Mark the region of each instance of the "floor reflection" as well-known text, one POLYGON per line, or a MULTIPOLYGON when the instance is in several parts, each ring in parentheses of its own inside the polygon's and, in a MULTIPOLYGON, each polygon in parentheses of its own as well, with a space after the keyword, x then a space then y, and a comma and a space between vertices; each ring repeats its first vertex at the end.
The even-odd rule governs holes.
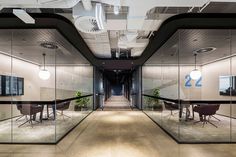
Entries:
POLYGON ((11 119, 5 120, 0 122, 0 141, 3 142, 8 142, 31 143, 29 142, 35 143, 39 142, 40 143, 55 143, 55 141, 59 139, 65 135, 68 131, 82 120, 89 113, 86 111, 82 112, 68 111, 64 111, 66 115, 70 115, 70 118, 61 116, 59 113, 57 116, 56 121, 52 119, 44 120, 40 123, 36 123, 32 125, 30 123, 26 123, 26 124, 20 127, 18 126, 21 124, 25 122, 27 118, 23 117, 16 121, 18 117, 11 119))
POLYGON ((0 145, 0 156, 39 156, 44 156, 75 157, 150 157, 197 157, 201 156, 208 157, 231 157, 236 156, 235 144, 214 144, 208 145, 204 144, 194 145, 184 144, 182 145, 178 144, 149 119, 145 114, 140 111, 95 111, 58 144, 56 146, 52 145, 35 145, 31 146, 27 145, 0 145), (111 119, 114 115, 118 121, 117 123, 107 123, 107 119, 111 119), (123 120, 119 124, 119 119, 123 120))

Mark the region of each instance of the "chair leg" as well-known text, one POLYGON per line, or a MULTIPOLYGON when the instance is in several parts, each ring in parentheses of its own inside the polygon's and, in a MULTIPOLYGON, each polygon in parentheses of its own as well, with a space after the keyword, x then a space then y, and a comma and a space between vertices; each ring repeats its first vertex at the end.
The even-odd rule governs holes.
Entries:
POLYGON ((208 123, 209 123, 217 128, 217 126, 211 122, 210 123, 210 118, 213 116, 209 116, 208 119, 208 123))
POLYGON ((71 118, 71 117, 65 114, 64 113, 62 109, 62 113, 63 119, 64 121, 64 117, 71 118))
MULTIPOLYGON (((71 117, 65 114, 64 115, 63 109, 61 112, 57 111, 56 112, 56 113, 61 115, 62 117, 63 115, 63 119, 64 121, 64 117, 71 118, 71 117)), ((51 112, 50 114, 52 114, 51 112)))
POLYGON ((209 121, 207 122, 209 123, 215 127, 218 128, 216 125, 209 121))
MULTIPOLYGON (((19 127, 20 127, 26 124, 27 123, 28 123, 32 126, 30 127, 33 127, 33 115, 29 115, 29 119, 26 115, 25 118, 26 116, 26 121, 18 126, 19 127)), ((40 123, 40 122, 35 120, 35 122, 40 123)))
POLYGON ((17 121, 21 119, 21 118, 25 116, 23 115, 19 116, 16 120, 17 121))
POLYGON ((211 117, 215 118, 216 120, 221 121, 221 120, 212 115, 211 117))
POLYGON ((29 120, 26 121, 18 126, 19 127, 23 126, 24 125, 29 122, 31 121, 29 120))
POLYGON ((219 128, 217 126, 210 121, 210 117, 211 117, 210 115, 207 119, 206 116, 203 116, 203 120, 201 121, 197 121, 193 123, 195 124, 201 122, 203 123, 202 127, 206 126, 204 125, 208 123, 212 125, 217 128, 219 128))
POLYGON ((71 117, 65 114, 62 115, 68 118, 72 118, 71 117))
POLYGON ((196 124, 199 123, 204 121, 199 121, 201 120, 194 122, 194 124, 196 124))
POLYGON ((194 124, 201 123, 202 123, 202 126, 203 128, 206 123, 205 117, 204 115, 201 121, 201 119, 198 121, 194 122, 194 124))

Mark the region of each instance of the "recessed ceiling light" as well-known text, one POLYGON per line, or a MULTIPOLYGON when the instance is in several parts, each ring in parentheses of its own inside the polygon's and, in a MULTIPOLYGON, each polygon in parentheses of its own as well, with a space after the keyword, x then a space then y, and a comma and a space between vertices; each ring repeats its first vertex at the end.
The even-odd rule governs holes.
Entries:
POLYGON ((201 48, 193 51, 194 54, 199 54, 208 53, 213 51, 217 49, 214 47, 204 47, 206 48, 201 48))
POLYGON ((59 47, 55 44, 57 43, 51 42, 43 42, 39 45, 42 47, 49 49, 56 49, 59 47))

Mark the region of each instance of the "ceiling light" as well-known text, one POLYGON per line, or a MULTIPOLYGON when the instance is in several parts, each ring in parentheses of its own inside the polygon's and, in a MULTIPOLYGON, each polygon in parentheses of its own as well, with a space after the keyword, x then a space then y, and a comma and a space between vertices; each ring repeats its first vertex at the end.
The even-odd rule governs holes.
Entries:
POLYGON ((20 19, 27 24, 35 24, 35 19, 30 16, 25 10, 19 9, 13 9, 13 14, 19 18, 20 19))
POLYGON ((198 54, 194 53, 195 61, 195 68, 191 71, 190 75, 191 79, 196 80, 200 78, 201 77, 201 73, 196 67, 196 59, 197 55, 198 54))
POLYGON ((119 13, 119 6, 114 6, 113 11, 115 15, 118 15, 119 13))
POLYGON ((40 43, 40 46, 48 49, 58 49, 58 48, 57 44, 53 42, 49 42, 45 41, 45 42, 40 43))
POLYGON ((201 48, 194 51, 193 53, 199 54, 204 53, 211 52, 217 49, 214 47, 204 47, 206 48, 201 48))
POLYGON ((190 75, 191 79, 196 80, 198 80, 201 76, 201 72, 197 69, 195 69, 191 71, 190 75))
POLYGON ((38 76, 39 74, 40 79, 44 80, 48 80, 50 77, 50 72, 46 69, 45 68, 45 58, 46 54, 44 52, 43 57, 43 62, 44 60, 43 65, 43 69, 40 70, 38 76))

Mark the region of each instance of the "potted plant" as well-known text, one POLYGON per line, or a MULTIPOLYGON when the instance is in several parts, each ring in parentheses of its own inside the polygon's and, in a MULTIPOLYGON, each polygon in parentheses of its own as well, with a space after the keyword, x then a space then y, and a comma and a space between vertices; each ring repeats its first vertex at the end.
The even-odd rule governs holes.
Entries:
MULTIPOLYGON (((79 98, 75 100, 75 104, 74 109, 76 111, 80 111, 84 109, 87 109, 88 101, 89 103, 89 98, 85 97, 81 98, 79 98)), ((78 97, 82 96, 82 92, 78 91, 76 93, 76 97, 78 97)))
MULTIPOLYGON (((160 102, 159 99, 154 98, 152 99, 153 103, 152 102, 153 106, 152 105, 153 109, 154 110, 162 110, 162 104, 158 103, 160 102)), ((160 96, 160 90, 157 88, 153 90, 153 96, 158 97, 160 96)))
MULTIPOLYGON (((163 109, 162 104, 161 105, 159 99, 155 98, 147 97, 146 102, 146 103, 148 107, 149 108, 153 110, 162 110, 163 109)), ((157 88, 155 88, 152 93, 153 96, 158 97, 160 96, 160 90, 157 88)))

